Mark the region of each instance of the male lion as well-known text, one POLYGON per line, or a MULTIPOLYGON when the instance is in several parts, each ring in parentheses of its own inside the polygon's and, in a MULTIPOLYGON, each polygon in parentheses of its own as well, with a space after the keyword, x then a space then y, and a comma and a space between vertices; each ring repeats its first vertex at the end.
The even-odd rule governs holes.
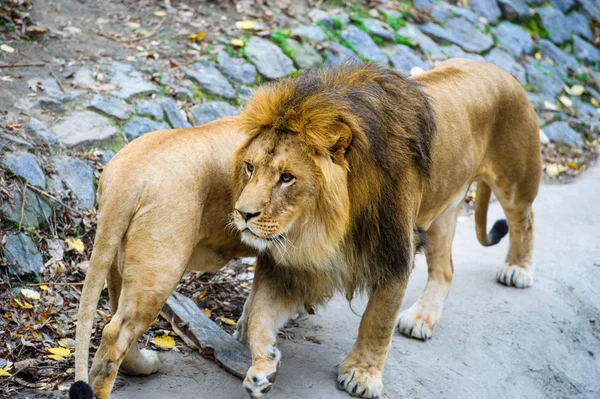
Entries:
POLYGON ((237 118, 227 118, 196 128, 153 132, 133 141, 117 154, 105 168, 99 183, 99 219, 93 252, 84 285, 79 308, 76 336, 75 370, 77 382, 70 390, 70 398, 92 398, 91 389, 84 382, 88 382, 88 356, 91 332, 97 303, 106 278, 114 317, 103 330, 101 343, 95 357, 89 377, 89 382, 96 397, 102 399, 109 398, 117 370, 136 375, 146 375, 157 371, 159 364, 157 355, 150 351, 140 351, 136 342, 154 320, 186 270, 217 271, 235 256, 254 256, 255 251, 240 242, 239 233, 227 228, 232 202, 230 175, 232 153, 246 138, 239 130, 237 118))
POLYGON ((499 222, 486 236, 486 216, 491 190, 501 203, 510 227, 510 246, 505 263, 498 269, 497 281, 523 289, 533 284, 533 201, 537 194, 541 171, 541 152, 537 117, 517 79, 494 65, 455 58, 413 79, 406 79, 394 70, 370 64, 310 72, 259 89, 240 118, 248 139, 237 151, 233 162, 234 220, 244 242, 260 250, 253 289, 238 328, 238 337, 249 342, 253 363, 243 384, 252 397, 261 398, 270 390, 281 357, 276 345, 276 332, 294 311, 324 302, 336 292, 344 292, 350 299, 355 292, 366 291, 370 297, 360 324, 357 341, 339 369, 338 386, 353 395, 368 398, 381 396, 384 364, 396 320, 417 248, 426 234, 429 243, 425 250, 429 269, 429 280, 418 302, 399 316, 399 331, 421 340, 431 337, 449 289, 453 273, 451 250, 457 216, 470 183, 477 181, 476 213, 477 237, 482 245, 495 245, 506 232, 506 222, 499 222))

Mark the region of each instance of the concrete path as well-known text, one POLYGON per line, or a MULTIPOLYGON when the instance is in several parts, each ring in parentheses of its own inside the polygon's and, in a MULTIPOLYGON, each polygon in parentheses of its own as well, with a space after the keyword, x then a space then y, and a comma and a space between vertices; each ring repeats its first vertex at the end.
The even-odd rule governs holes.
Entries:
MULTIPOLYGON (((496 267, 503 261, 507 248, 507 240, 492 248, 481 247, 476 241, 473 217, 460 217, 454 245, 455 278, 434 338, 426 343, 394 334, 384 376, 384 396, 388 398, 600 398, 600 167, 595 167, 572 185, 543 185, 536 203, 536 277, 534 287, 524 290, 506 287, 494 282, 496 267)), ((307 317, 292 331, 295 338, 279 342, 283 357, 279 377, 268 398, 330 399, 350 397, 335 388, 336 367, 353 344, 360 319, 342 298, 336 298, 316 316, 307 317)), ((125 378, 112 397, 119 399, 190 398, 243 399, 247 397, 240 381, 196 354, 186 356, 170 352, 161 354, 163 366, 158 375, 142 378, 125 378)), ((402 307, 407 309, 418 297, 426 280, 425 260, 420 255, 402 307)), ((491 205, 489 221, 501 217, 501 207, 496 203, 491 205)), ((364 301, 353 301, 352 308, 360 315, 364 308, 364 301)))

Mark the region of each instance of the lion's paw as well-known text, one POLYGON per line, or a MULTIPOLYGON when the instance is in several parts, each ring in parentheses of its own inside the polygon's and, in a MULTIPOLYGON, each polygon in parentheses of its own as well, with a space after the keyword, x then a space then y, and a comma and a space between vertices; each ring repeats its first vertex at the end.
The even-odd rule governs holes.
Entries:
POLYGON ((255 361, 248 371, 244 380, 243 384, 250 397, 254 399, 264 397, 270 390, 276 378, 281 357, 279 349, 272 347, 272 359, 262 359, 255 361))
POLYGON ((438 316, 436 315, 428 315, 420 305, 416 304, 410 308, 400 313, 397 324, 397 328, 400 333, 410 337, 426 341, 432 337, 434 333, 434 329, 438 316))
POLYGON ((343 389, 351 395, 362 398, 377 398, 381 396, 383 388, 382 377, 382 372, 377 368, 366 365, 352 364, 354 362, 344 362, 340 367, 337 380, 339 389, 343 389))
POLYGON ((134 358, 125 358, 120 368, 120 372, 130 375, 141 376, 151 375, 159 370, 161 363, 157 353, 154 351, 147 349, 143 349, 133 353, 134 358))
POLYGON ((497 281, 508 286, 513 286, 519 288, 526 288, 532 286, 533 284, 534 271, 535 267, 533 263, 528 264, 524 266, 509 263, 505 263, 499 267, 496 275, 497 281))

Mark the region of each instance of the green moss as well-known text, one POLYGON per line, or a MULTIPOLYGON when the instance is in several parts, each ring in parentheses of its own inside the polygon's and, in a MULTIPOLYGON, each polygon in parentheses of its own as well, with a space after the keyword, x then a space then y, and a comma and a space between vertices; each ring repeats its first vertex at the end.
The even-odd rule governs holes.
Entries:
POLYGON ((273 30, 270 35, 271 41, 278 45, 286 56, 290 57, 295 62, 295 57, 291 48, 287 45, 286 40, 290 37, 289 33, 279 30, 273 30))
POLYGON ((395 33, 395 37, 394 42, 397 44, 405 45, 407 46, 414 47, 414 44, 407 38, 399 34, 395 33))
POLYGON ((531 37, 538 39, 548 39, 550 34, 545 30, 538 17, 533 17, 535 18, 531 18, 527 24, 521 24, 521 25, 531 37))
POLYGON ((407 25, 406 21, 402 18, 390 18, 385 15, 385 22, 395 31, 402 27, 406 26, 407 25))
POLYGON ((102 149, 106 150, 110 150, 116 153, 123 148, 126 144, 126 142, 125 137, 123 133, 119 131, 115 136, 115 138, 109 143, 102 146, 102 149))
POLYGON ((361 2, 356 0, 353 3, 349 8, 349 13, 351 17, 365 18, 369 18, 371 17, 368 10, 361 4, 361 2))
POLYGON ((339 38, 339 43, 345 47, 351 50, 356 53, 356 49, 351 43, 346 40, 342 38, 339 38))
POLYGON ((362 18, 358 17, 352 17, 352 20, 357 27, 364 32, 369 33, 369 31, 367 27, 362 18))
POLYGON ((342 29, 344 25, 341 19, 334 17, 330 19, 332 20, 331 21, 334 29, 338 31, 342 29))

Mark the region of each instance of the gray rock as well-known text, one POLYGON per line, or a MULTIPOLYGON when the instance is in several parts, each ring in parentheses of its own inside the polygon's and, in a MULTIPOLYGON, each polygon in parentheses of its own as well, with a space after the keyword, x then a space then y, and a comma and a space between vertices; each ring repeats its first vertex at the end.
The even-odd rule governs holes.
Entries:
POLYGON ((85 110, 75 112, 65 119, 52 127, 60 142, 69 148, 79 148, 97 146, 112 141, 115 137, 117 130, 106 117, 100 115, 91 111, 85 110))
POLYGON ((413 6, 416 8, 426 8, 431 6, 434 4, 434 0, 413 0, 413 6))
POLYGON ((593 40, 592 32, 587 18, 583 15, 575 11, 574 11, 569 14, 566 17, 570 24, 572 32, 584 38, 589 41, 593 40))
POLYGON ((417 53, 407 46, 399 45, 394 45, 388 55, 389 59, 394 68, 398 69, 401 73, 407 76, 410 76, 410 72, 413 67, 417 67, 421 68, 425 71, 427 71, 431 68, 423 61, 417 53))
POLYGON ((387 8, 383 6, 378 6, 377 8, 378 12, 387 18, 392 19, 396 19, 403 18, 403 14, 399 11, 394 9, 387 8))
POLYGON ((419 27, 425 33, 440 40, 445 40, 457 45, 469 52, 481 53, 487 50, 493 46, 493 40, 488 36, 476 29, 463 18, 452 18, 446 23, 445 27, 429 22, 419 27))
POLYGON ((547 0, 525 0, 528 5, 532 7, 537 7, 541 6, 545 4, 547 0))
POLYGON ((525 91, 526 96, 532 105, 536 110, 541 110, 545 108, 544 102, 548 101, 551 103, 553 103, 556 101, 551 97, 549 97, 543 94, 526 91, 526 93, 525 91))
POLYGON ((317 51, 312 47, 307 42, 301 43, 295 40, 289 38, 285 40, 286 46, 290 49, 293 56, 296 67, 300 69, 315 68, 319 66, 323 63, 323 59, 317 51))
MULTIPOLYGON (((220 51, 217 56, 217 58, 221 72, 231 81, 236 83, 249 85, 254 84, 256 78, 256 67, 248 63, 241 59, 235 59, 231 57, 224 51, 220 51)), ((322 28, 316 27, 318 29, 323 33, 322 28)))
POLYGON ((426 35, 416 26, 412 24, 407 24, 406 26, 399 29, 398 34, 409 39, 414 45, 418 45, 423 53, 427 56, 434 60, 442 60, 447 57, 441 52, 439 45, 426 35))
POLYGON ((349 26, 341 32, 341 38, 345 40, 353 46, 359 55, 369 60, 381 65, 388 65, 388 59, 384 52, 379 48, 368 34, 360 30, 357 26, 352 25, 349 26))
MULTIPOLYGON (((541 144, 546 145, 550 143, 550 140, 544 132, 540 129, 539 131, 540 139, 541 144)), ((540 122, 540 127, 542 127, 542 125, 540 122)))
POLYGON ((6 148, 17 149, 15 148, 24 149, 33 149, 34 145, 25 140, 21 139, 10 134, 2 133, 0 130, 0 153, 6 148))
POLYGON ((570 127, 567 122, 556 122, 549 125, 544 128, 544 132, 547 136, 552 142, 560 142, 565 144, 571 147, 583 147, 585 144, 581 136, 570 127))
POLYGON ((216 120, 222 118, 238 115, 239 113, 237 109, 228 103, 224 102, 207 102, 194 107, 190 110, 196 125, 202 125, 216 120))
POLYGON ((156 131, 161 130, 168 130, 170 127, 166 123, 162 122, 153 121, 142 117, 134 117, 123 126, 123 130, 129 142, 147 133, 156 131))
POLYGON ((573 39, 573 48, 575 57, 587 63, 592 64, 600 61, 600 51, 593 46, 593 45, 574 34, 573 39))
POLYGON ((35 282, 39 280, 43 263, 42 257, 31 238, 23 233, 6 236, 6 244, 4 249, 5 257, 9 273, 13 275, 17 275, 24 279, 33 279, 35 282))
POLYGON ((25 201, 23 201, 23 191, 19 188, 8 190, 12 201, 5 201, 1 206, 2 216, 6 219, 25 228, 38 228, 48 226, 48 221, 52 214, 51 208, 45 201, 29 188, 25 190, 25 201))
POLYGON ((486 57, 486 61, 494 64, 498 66, 511 74, 523 85, 527 83, 525 70, 512 56, 505 52, 497 48, 495 48, 490 51, 486 57))
POLYGON ((177 100, 186 101, 193 101, 194 97, 193 93, 188 89, 184 87, 176 85, 171 85, 169 86, 172 90, 172 94, 177 100))
POLYGON ((255 65, 260 73, 269 79, 277 79, 288 75, 295 71, 292 60, 287 57, 278 46, 268 40, 252 36, 249 40, 246 46, 246 55, 255 65))
POLYGON ((235 91, 229 82, 221 72, 208 60, 202 60, 194 65, 195 70, 187 69, 188 68, 183 69, 185 76, 195 81, 200 86, 201 90, 205 91, 210 94, 230 99, 235 98, 235 91))
POLYGON ((326 12, 318 9, 314 9, 309 12, 309 17, 314 23, 318 23, 322 25, 328 29, 332 30, 336 27, 334 21, 337 21, 343 27, 347 25, 350 21, 349 17, 344 14, 334 15, 330 15, 326 12))
POLYGON ((115 156, 115 152, 110 150, 95 150, 94 153, 98 159, 101 164, 105 165, 115 156))
POLYGON ((58 196, 61 196, 67 189, 66 187, 60 178, 56 175, 51 175, 47 180, 47 191, 54 194, 58 196))
POLYGON ((326 37, 324 32, 322 28, 318 26, 312 25, 302 25, 291 29, 290 31, 292 35, 318 43, 324 41, 326 37))
POLYGON ((24 132, 35 140, 44 144, 53 152, 58 148, 59 142, 58 137, 53 133, 40 121, 38 119, 32 118, 24 128, 24 132))
POLYGON ((573 102, 573 107, 579 116, 585 118, 600 118, 600 114, 597 110, 597 108, 588 103, 584 102, 578 98, 574 97, 571 97, 571 101, 573 102))
POLYGON ((58 100, 52 98, 46 97, 42 97, 35 102, 32 107, 34 109, 41 109, 47 111, 56 112, 60 112, 64 110, 62 102, 58 100))
POLYGON ((86 163, 80 160, 65 156, 55 158, 56 171, 62 180, 75 196, 78 200, 81 208, 92 208, 95 204, 95 193, 93 171, 91 167, 86 163))
POLYGON ((443 54, 448 58, 464 58, 471 59, 477 61, 486 61, 483 57, 478 54, 474 54, 468 53, 463 50, 459 47, 453 44, 446 46, 441 46, 440 49, 443 54))
POLYGON ((600 102, 600 92, 597 91, 591 87, 587 86, 589 87, 586 87, 586 91, 594 98, 598 101, 600 102))
POLYGON ((565 14, 568 10, 572 8, 575 2, 574 0, 549 0, 550 3, 556 8, 560 10, 565 14))
POLYGON ((551 41, 559 45, 570 39, 572 31, 569 22, 563 13, 559 10, 550 7, 537 8, 536 10, 542 22, 543 27, 547 31, 551 41))
POLYGON ((390 27, 378 20, 373 18, 365 18, 361 20, 363 21, 365 27, 369 33, 382 38, 383 39, 389 41, 394 41, 395 38, 394 33, 390 27))
POLYGON ((523 54, 528 54, 533 51, 534 43, 530 36, 520 27, 509 22, 503 22, 492 30, 498 44, 510 54, 516 57, 519 57, 523 54))
POLYGON ((479 20, 478 16, 474 12, 469 9, 465 8, 457 7, 444 2, 440 2, 432 7, 430 14, 435 21, 439 23, 444 23, 449 19, 455 17, 461 17, 476 27, 483 28, 483 24, 479 20))
POLYGON ((577 0, 578 5, 579 5, 581 10, 587 17, 591 19, 595 19, 600 18, 600 3, 596 0, 577 0))
POLYGON ((497 0, 500 8, 504 17, 511 20, 516 20, 524 22, 528 21, 531 17, 531 13, 527 5, 524 0, 497 0))
POLYGON ((488 20, 488 22, 492 24, 496 24, 501 15, 501 11, 498 5, 496 0, 470 0, 469 5, 477 15, 481 16, 488 20))
POLYGON ((87 107, 94 110, 98 111, 108 116, 121 120, 127 120, 131 115, 133 111, 132 106, 128 104, 123 101, 113 97, 106 98, 100 95, 94 95, 87 107))
POLYGON ((164 113, 162 107, 158 104, 153 102, 147 101, 140 101, 135 104, 135 114, 142 116, 146 116, 159 121, 164 118, 164 113))
POLYGON ((542 64, 533 59, 529 58, 529 62, 524 65, 527 73, 529 83, 540 93, 549 97, 554 97, 562 92, 563 86, 564 84, 561 78, 562 75, 558 69, 551 65, 546 64, 542 64))
POLYGON ((325 60, 325 65, 329 66, 333 66, 338 65, 350 59, 354 58, 358 59, 353 51, 342 45, 336 42, 329 42, 328 47, 324 50, 325 60))
POLYGON ((89 89, 93 87, 97 83, 93 76, 92 71, 85 67, 82 67, 74 74, 72 83, 76 87, 85 89, 89 89))
POLYGON ((28 85, 31 87, 35 87, 43 92, 45 96, 51 98, 60 102, 65 101, 72 100, 74 97, 63 92, 57 82, 54 78, 33 78, 28 80, 28 85))
POLYGON ((192 125, 183 117, 178 108, 176 102, 170 98, 166 98, 161 101, 161 105, 165 113, 168 123, 174 128, 188 128, 192 125))
POLYGON ((0 159, 1 164, 15 175, 26 181, 31 185, 38 188, 43 189, 45 188, 46 180, 44 173, 37 161, 37 159, 34 155, 26 153, 22 153, 18 154, 8 154, 0 159))
POLYGON ((581 68, 576 59, 571 55, 564 52, 550 41, 543 39, 542 38, 539 42, 542 55, 552 60, 558 69, 559 68, 565 75, 569 69, 577 73, 581 68))
POLYGON ((109 83, 117 86, 119 88, 111 93, 114 96, 124 100, 128 100, 135 96, 157 93, 157 87, 144 79, 142 74, 131 65, 113 61, 110 68, 109 79, 108 78, 109 83))

